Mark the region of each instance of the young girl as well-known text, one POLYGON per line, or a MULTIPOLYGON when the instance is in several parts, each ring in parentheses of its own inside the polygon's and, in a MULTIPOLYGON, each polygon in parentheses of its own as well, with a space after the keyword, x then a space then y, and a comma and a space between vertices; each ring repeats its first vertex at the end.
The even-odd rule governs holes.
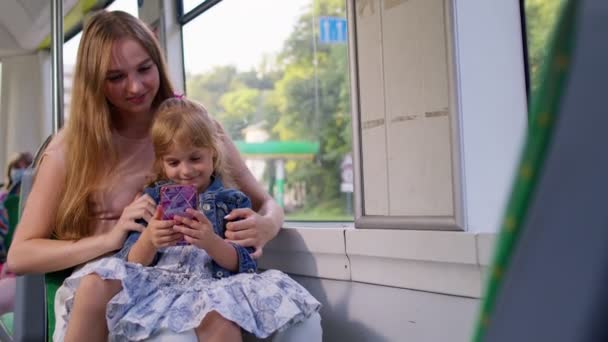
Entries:
POLYGON ((144 191, 155 203, 159 203, 160 187, 171 184, 194 185, 198 192, 198 210, 187 209, 187 213, 191 218, 177 216, 172 220, 161 220, 161 210, 159 206, 143 232, 130 235, 121 251, 115 257, 105 258, 96 263, 90 263, 67 279, 64 285, 75 287, 83 276, 95 272, 105 279, 120 279, 123 290, 110 301, 107 310, 108 324, 111 338, 121 340, 143 340, 153 336, 164 328, 179 333, 194 329, 199 340, 209 341, 214 328, 204 323, 208 315, 220 315, 214 321, 231 327, 213 336, 217 341, 241 340, 240 328, 264 338, 318 312, 320 305, 304 288, 280 271, 270 270, 256 275, 256 264, 248 249, 224 240, 225 218, 233 209, 250 207, 251 203, 248 197, 240 191, 224 188, 222 181, 228 180, 228 175, 223 166, 221 149, 216 127, 204 108, 184 98, 172 98, 164 101, 159 108, 151 132, 156 159, 155 166, 159 179, 144 191), (175 245, 184 238, 188 245, 175 245), (126 258, 128 263, 121 262, 126 258))

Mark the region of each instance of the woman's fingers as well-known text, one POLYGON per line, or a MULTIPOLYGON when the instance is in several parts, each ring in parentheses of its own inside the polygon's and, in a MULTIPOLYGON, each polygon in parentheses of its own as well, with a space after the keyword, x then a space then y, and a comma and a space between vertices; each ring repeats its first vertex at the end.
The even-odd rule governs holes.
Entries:
POLYGON ((134 225, 131 225, 125 230, 130 231, 136 231, 141 233, 145 227, 143 225, 135 223, 132 224, 134 225))
POLYGON ((257 259, 263 255, 263 247, 256 247, 255 252, 250 254, 254 259, 257 259))
POLYGON ((252 229, 254 225, 242 225, 245 227, 235 230, 226 230, 225 235, 225 237, 233 242, 249 238, 256 239, 258 238, 258 230, 254 229, 252 229))
POLYGON ((142 217, 146 222, 150 222, 153 217, 150 213, 146 211, 146 212, 143 213, 142 217))
POLYGON ((248 218, 250 216, 255 214, 255 213, 252 209, 248 208, 236 208, 238 209, 233 209, 229 214, 224 217, 225 220, 232 221, 238 219, 248 218))

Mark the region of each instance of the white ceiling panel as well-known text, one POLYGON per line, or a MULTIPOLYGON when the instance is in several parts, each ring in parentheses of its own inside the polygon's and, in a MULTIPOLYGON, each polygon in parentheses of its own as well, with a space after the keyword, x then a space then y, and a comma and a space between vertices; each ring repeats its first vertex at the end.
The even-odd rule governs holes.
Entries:
MULTIPOLYGON (((35 0, 2 0, 0 3, 0 57, 35 50, 46 36, 50 33, 51 29, 50 7, 51 1, 35 0)), ((63 9, 64 15, 73 7, 77 4, 78 0, 63 0, 63 9)))

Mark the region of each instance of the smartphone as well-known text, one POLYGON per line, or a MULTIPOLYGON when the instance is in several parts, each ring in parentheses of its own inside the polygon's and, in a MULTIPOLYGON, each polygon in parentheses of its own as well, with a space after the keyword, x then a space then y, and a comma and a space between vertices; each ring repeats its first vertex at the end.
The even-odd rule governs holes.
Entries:
MULTIPOLYGON (((172 220, 175 215, 191 218, 194 217, 186 212, 186 209, 190 208, 197 211, 197 192, 195 186, 191 185, 167 185, 160 188, 160 202, 159 204, 163 210, 162 220, 172 220)), ((183 239, 178 242, 179 245, 189 244, 183 239)))

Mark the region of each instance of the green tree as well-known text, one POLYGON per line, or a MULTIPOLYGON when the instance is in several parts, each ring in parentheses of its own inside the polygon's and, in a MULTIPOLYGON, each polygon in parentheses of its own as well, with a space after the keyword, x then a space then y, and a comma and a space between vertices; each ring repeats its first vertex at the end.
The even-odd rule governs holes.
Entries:
POLYGON ((340 166, 343 156, 351 150, 350 115, 350 101, 346 44, 319 44, 318 18, 322 16, 332 16, 345 17, 344 1, 338 0, 315 1, 309 10, 301 16, 279 55, 279 62, 286 67, 283 76, 277 83, 270 102, 275 105, 275 112, 279 114, 273 128, 273 133, 282 140, 311 140, 320 142, 319 156, 314 162, 306 161, 291 162, 288 168, 287 183, 305 181, 310 204, 324 205, 328 202, 339 202, 340 166))

